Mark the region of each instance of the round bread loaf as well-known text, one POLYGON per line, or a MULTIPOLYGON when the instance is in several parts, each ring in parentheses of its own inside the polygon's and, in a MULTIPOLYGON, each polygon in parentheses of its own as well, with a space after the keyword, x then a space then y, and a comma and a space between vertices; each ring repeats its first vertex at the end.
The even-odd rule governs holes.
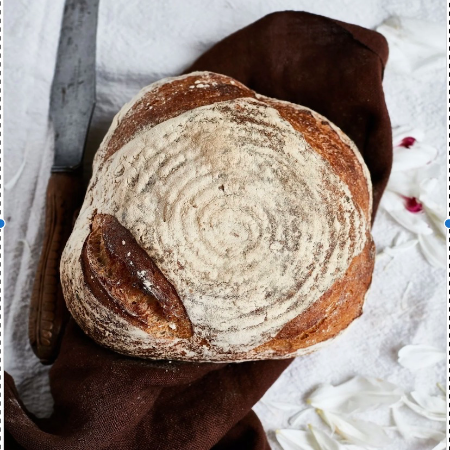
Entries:
POLYGON ((370 232, 371 214, 371 185, 368 171, 355 145, 335 125, 308 108, 261 96, 230 77, 208 72, 199 72, 162 80, 145 88, 117 114, 95 157, 93 174, 83 205, 61 260, 61 281, 68 308, 82 329, 100 344, 121 353, 144 358, 196 361, 237 361, 291 357, 311 351, 342 332, 360 313, 371 281, 374 259, 374 247, 370 232))

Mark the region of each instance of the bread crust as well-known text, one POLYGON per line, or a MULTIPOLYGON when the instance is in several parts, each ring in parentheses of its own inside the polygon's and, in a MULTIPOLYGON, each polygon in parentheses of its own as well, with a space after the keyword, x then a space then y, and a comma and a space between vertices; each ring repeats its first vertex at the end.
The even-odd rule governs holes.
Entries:
MULTIPOLYGON (((120 353, 144 358, 198 361, 237 361, 287 358, 310 352, 337 336, 361 315, 364 299, 371 282, 374 262, 374 245, 370 234, 371 194, 370 175, 356 147, 340 130, 326 119, 308 108, 261 96, 229 77, 208 72, 199 72, 160 81, 147 87, 118 113, 95 158, 93 175, 82 210, 63 255, 61 266, 61 279, 68 308, 83 330, 97 342, 120 353), (243 133, 250 146, 273 145, 270 162, 280 176, 279 189, 291 189, 292 180, 285 179, 290 167, 280 166, 277 144, 288 146, 295 166, 296 144, 301 145, 306 157, 327 175, 320 180, 324 193, 317 194, 325 204, 327 228, 324 232, 329 238, 328 250, 319 248, 317 258, 325 258, 322 271, 312 264, 302 270, 303 282, 298 284, 300 292, 306 282, 312 284, 311 295, 303 294, 296 300, 297 293, 273 281, 262 292, 276 300, 266 311, 263 298, 257 297, 254 306, 248 307, 243 296, 222 297, 238 304, 232 311, 248 310, 241 322, 237 318, 232 328, 215 321, 221 305, 217 298, 217 314, 196 305, 196 288, 206 298, 211 285, 210 274, 197 285, 187 285, 183 275, 190 270, 184 261, 174 259, 173 253, 183 256, 183 252, 159 243, 159 236, 143 222, 140 203, 131 213, 122 205, 143 189, 136 166, 123 169, 123 161, 127 159, 144 165, 139 145, 153 145, 158 136, 175 146, 186 137, 183 132, 192 123, 210 125, 215 119, 217 124, 207 141, 193 132, 188 137, 189 144, 175 158, 186 160, 190 147, 206 147, 195 158, 203 158, 213 169, 219 164, 222 172, 227 170, 227 163, 222 164, 214 155, 215 149, 239 141, 218 140, 218 135, 230 133, 221 129, 221 120, 230 121, 229 130, 243 133), (104 194, 106 179, 118 186, 115 194, 104 194), (279 288, 281 314, 276 316, 277 298, 279 288), (124 189, 121 179, 131 175, 124 189), (99 191, 108 199, 99 201, 99 191), (151 243, 150 233, 158 242, 151 243), (210 314, 205 320, 202 311, 210 314), (334 205, 333 192, 338 196, 334 205), (308 280, 309 273, 316 281, 308 280)), ((164 191, 151 191, 156 176, 147 176, 142 202, 164 191)), ((167 163, 161 156, 157 174, 171 175, 175 169, 162 167, 167 163)), ((165 205, 161 214, 172 214, 170 201, 163 198, 158 205, 165 205)), ((249 228, 262 219, 250 210, 251 222, 244 224, 249 228)), ((231 193, 215 180, 213 185, 234 201, 231 193)), ((278 270, 275 260, 263 270, 278 270)), ((217 278, 223 284, 227 274, 218 274, 217 278)), ((297 227, 282 216, 279 221, 297 227)), ((291 256, 283 255, 279 260, 289 262, 291 256)), ((230 216, 230 223, 243 217, 230 216)), ((190 189, 178 179, 183 186, 182 193, 190 189)), ((291 242, 288 247, 301 253, 291 242)), ((314 166, 310 176, 316 176, 314 166)), ((270 189, 264 196, 271 197, 270 189)))

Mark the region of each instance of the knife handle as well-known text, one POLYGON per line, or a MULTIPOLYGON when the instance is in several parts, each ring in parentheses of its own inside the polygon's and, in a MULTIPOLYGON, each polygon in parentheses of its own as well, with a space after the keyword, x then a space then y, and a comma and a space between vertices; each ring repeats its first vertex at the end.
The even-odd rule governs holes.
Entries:
POLYGON ((29 319, 29 341, 34 352, 43 364, 51 364, 57 356, 61 339, 69 314, 64 300, 60 281, 59 266, 63 250, 72 230, 74 215, 81 204, 83 197, 83 187, 80 175, 76 173, 60 173, 52 173, 49 181, 46 196, 46 210, 44 240, 33 288, 31 299, 29 319))

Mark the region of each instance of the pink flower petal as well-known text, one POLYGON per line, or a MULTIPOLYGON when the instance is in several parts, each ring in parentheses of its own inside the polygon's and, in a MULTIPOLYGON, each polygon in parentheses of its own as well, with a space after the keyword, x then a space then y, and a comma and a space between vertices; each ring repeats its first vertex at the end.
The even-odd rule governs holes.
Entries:
POLYGON ((423 208, 423 204, 419 202, 416 197, 404 197, 405 199, 405 206, 408 211, 412 213, 417 213, 422 212, 423 208))
POLYGON ((416 138, 409 136, 406 137, 402 139, 402 141, 396 146, 401 147, 410 148, 416 142, 416 138))
POLYGON ((418 141, 422 141, 425 139, 425 135, 424 131, 420 128, 404 125, 394 127, 392 131, 393 135, 393 139, 394 147, 398 147, 402 141, 404 139, 408 137, 414 137, 418 141))
POLYGON ((417 214, 411 213, 405 208, 404 199, 405 198, 391 191, 386 190, 382 198, 381 203, 382 207, 401 225, 411 232, 419 234, 429 234, 433 232, 433 230, 427 222, 425 214, 417 214))

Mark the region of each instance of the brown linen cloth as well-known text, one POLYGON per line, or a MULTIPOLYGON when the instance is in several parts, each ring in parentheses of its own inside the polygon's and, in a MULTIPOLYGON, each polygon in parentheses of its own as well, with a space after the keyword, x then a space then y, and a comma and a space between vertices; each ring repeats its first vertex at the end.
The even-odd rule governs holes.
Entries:
MULTIPOLYGON (((67 328, 59 356, 50 372, 51 389, 55 402, 54 413, 50 419, 37 419, 21 404, 11 376, 5 375, 5 401, 6 447, 31 450, 52 449, 113 450, 188 450, 265 450, 269 448, 262 426, 251 408, 289 364, 292 360, 250 362, 235 364, 189 363, 139 360, 122 356, 99 346, 85 336, 72 319, 67 328)), ((262 94, 307 106, 321 113, 334 122, 355 141, 372 173, 375 211, 389 175, 392 156, 391 129, 382 88, 383 70, 389 53, 385 39, 374 31, 303 12, 282 12, 269 15, 223 40, 203 55, 187 70, 209 70, 232 76, 262 94)))

